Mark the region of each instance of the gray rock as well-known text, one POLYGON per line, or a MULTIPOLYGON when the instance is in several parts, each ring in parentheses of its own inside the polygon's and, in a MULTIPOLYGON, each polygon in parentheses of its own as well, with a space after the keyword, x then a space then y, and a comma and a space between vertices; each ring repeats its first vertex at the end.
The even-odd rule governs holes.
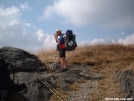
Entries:
MULTIPOLYGON (((73 94, 73 91, 70 92, 70 85, 76 83, 78 79, 83 78, 87 78, 83 76, 85 75, 81 75, 81 73, 85 73, 85 72, 87 68, 84 66, 82 70, 81 68, 81 64, 80 66, 76 65, 70 67, 70 71, 69 69, 68 71, 59 73, 55 72, 50 72, 48 73, 47 71, 41 72, 20 72, 16 73, 15 83, 16 82, 18 77, 19 79, 19 83, 25 83, 28 89, 26 94, 24 94, 20 101, 49 101, 52 94, 52 93, 42 82, 38 82, 37 78, 38 74, 40 76, 42 80, 46 80, 53 88, 59 88, 57 89, 64 92, 65 91, 71 93, 73 96, 69 97, 68 96, 69 100, 67 101, 87 101, 87 96, 92 89, 89 89, 91 81, 90 79, 89 82, 83 85, 81 84, 82 88, 81 86, 80 91, 77 91, 75 95, 75 93, 73 94), (73 99, 71 98, 73 97, 73 99), (84 99, 86 100, 83 100, 84 99)), ((95 85, 94 83, 93 85, 95 85)))
POLYGON ((134 75, 132 70, 128 70, 124 71, 121 75, 120 82, 120 87, 123 92, 125 92, 126 96, 124 97, 128 98, 132 98, 134 95, 134 75))
POLYGON ((10 47, 2 47, 4 48, 0 48, 0 57, 4 58, 6 61, 7 62, 11 63, 14 67, 16 73, 17 72, 31 71, 44 70, 45 70, 45 66, 42 65, 41 62, 35 55, 21 49, 10 47))
POLYGON ((17 74, 17 75, 19 79, 19 83, 25 83, 27 87, 27 91, 28 91, 24 96, 30 101, 38 101, 39 91, 38 90, 38 86, 36 82, 37 78, 37 73, 29 73, 21 72, 17 74))
MULTIPOLYGON (((25 97, 21 98, 25 101, 45 101, 43 100, 47 101, 46 100, 48 101, 50 97, 52 94, 52 93, 42 82, 38 81, 37 76, 40 75, 36 72, 34 73, 26 72, 20 72, 15 74, 18 76, 15 78, 19 78, 19 83, 25 83, 27 87, 27 94, 26 92, 23 96, 25 97)), ((50 85, 51 84, 52 86, 51 82, 48 81, 51 79, 52 81, 52 78, 50 77, 45 79, 49 82, 50 85)))

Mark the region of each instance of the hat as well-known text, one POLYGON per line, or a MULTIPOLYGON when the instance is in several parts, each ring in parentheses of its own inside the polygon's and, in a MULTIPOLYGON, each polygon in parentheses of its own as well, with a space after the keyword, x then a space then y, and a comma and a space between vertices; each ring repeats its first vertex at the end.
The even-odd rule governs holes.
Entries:
POLYGON ((59 29, 57 29, 56 32, 63 32, 59 29))

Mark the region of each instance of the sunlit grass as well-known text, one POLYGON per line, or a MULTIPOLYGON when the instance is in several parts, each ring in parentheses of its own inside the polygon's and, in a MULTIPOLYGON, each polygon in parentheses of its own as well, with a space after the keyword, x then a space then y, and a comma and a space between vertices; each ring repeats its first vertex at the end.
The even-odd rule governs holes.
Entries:
MULTIPOLYGON (((113 44, 101 44, 97 45, 86 45, 78 47, 77 47, 75 51, 67 52, 66 55, 66 59, 68 63, 82 63, 92 65, 106 63, 113 61, 116 61, 122 59, 129 59, 134 58, 134 45, 129 45, 113 44)), ((58 51, 56 52, 56 50, 57 49, 52 48, 54 49, 44 50, 46 49, 41 49, 37 54, 38 58, 44 63, 49 63, 53 62, 54 58, 55 51, 56 53, 56 57, 57 55, 58 57, 58 51)))

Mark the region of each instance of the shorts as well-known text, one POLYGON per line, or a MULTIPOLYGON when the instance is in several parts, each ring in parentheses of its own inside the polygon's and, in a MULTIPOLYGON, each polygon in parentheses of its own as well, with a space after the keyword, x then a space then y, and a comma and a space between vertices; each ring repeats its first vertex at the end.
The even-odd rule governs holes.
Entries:
POLYGON ((64 57, 65 59, 66 55, 66 48, 62 48, 64 49, 60 49, 59 52, 59 58, 60 58, 64 57))

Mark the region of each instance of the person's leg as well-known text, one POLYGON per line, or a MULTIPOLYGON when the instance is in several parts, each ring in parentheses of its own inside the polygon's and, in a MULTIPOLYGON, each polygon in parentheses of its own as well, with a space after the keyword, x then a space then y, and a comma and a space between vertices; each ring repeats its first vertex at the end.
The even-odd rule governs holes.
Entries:
POLYGON ((64 61, 63 57, 64 59, 63 54, 63 49, 60 49, 59 52, 59 56, 61 63, 61 68, 64 69, 64 61))
POLYGON ((62 57, 60 58, 62 69, 65 69, 66 65, 66 61, 64 57, 62 57))
POLYGON ((66 49, 63 49, 63 61, 64 69, 66 69, 66 58, 65 60, 66 54, 66 49))
POLYGON ((65 55, 66 51, 66 49, 61 49, 59 53, 59 55, 61 63, 62 69, 65 69, 66 65, 65 55))
POLYGON ((60 58, 62 69, 64 69, 64 57, 62 57, 60 58))
POLYGON ((66 66, 66 59, 64 57, 63 63, 65 69, 66 66))

